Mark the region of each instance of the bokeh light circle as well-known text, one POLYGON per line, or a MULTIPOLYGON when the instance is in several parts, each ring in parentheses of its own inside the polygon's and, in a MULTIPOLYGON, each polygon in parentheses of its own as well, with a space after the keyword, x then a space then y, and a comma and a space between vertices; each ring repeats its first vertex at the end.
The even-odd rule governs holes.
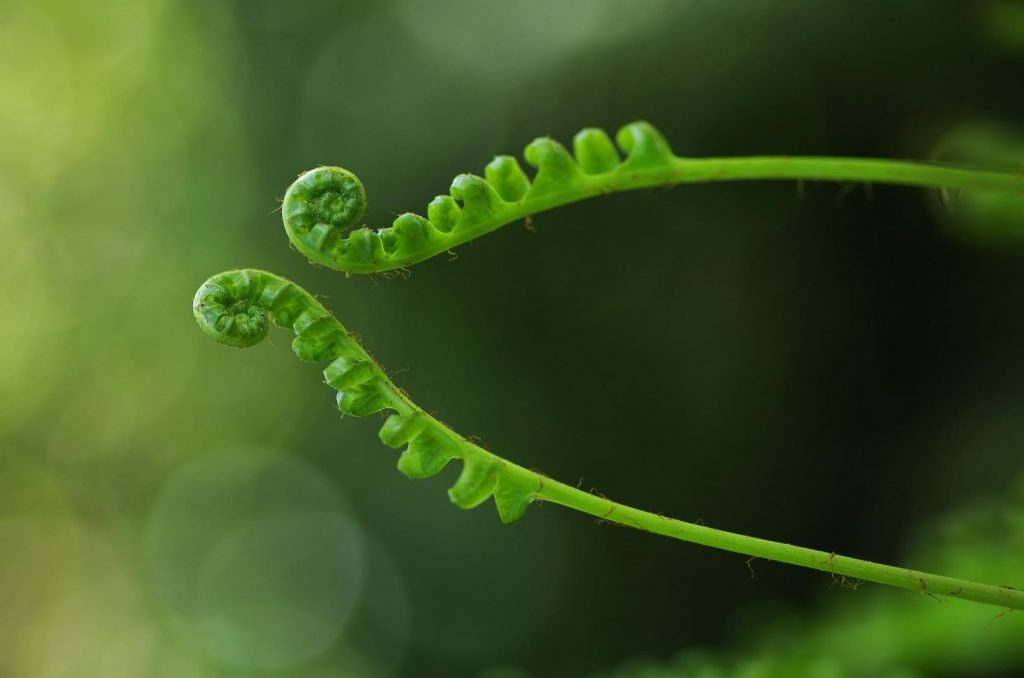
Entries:
POLYGON ((364 537, 333 487, 316 470, 296 458, 257 451, 239 451, 208 456, 182 469, 163 487, 150 519, 145 551, 154 589, 176 624, 225 664, 246 668, 280 669, 308 661, 325 652, 342 632, 361 596, 365 569, 364 537))

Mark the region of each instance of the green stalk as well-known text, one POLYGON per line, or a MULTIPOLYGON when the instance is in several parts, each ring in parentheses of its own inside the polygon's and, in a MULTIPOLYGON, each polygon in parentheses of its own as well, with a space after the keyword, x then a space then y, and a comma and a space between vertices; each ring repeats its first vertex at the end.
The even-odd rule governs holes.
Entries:
POLYGON ((659 132, 646 123, 632 123, 618 133, 618 147, 627 155, 624 161, 604 131, 586 128, 574 138, 575 157, 554 140, 541 137, 526 147, 525 160, 538 168, 531 180, 512 156, 498 156, 485 168, 485 178, 463 173, 454 179, 450 195, 439 196, 429 205, 427 218, 411 213, 400 215, 390 227, 377 230, 358 226, 366 206, 366 191, 354 174, 340 167, 320 167, 302 175, 286 192, 282 212, 285 228, 294 246, 312 261, 348 273, 372 273, 406 267, 447 252, 453 248, 535 214, 597 196, 647 188, 726 181, 771 180, 829 181, 887 184, 948 189, 1003 191, 1024 194, 1024 174, 978 170, 929 163, 865 158, 777 156, 696 159, 675 156, 659 132))
POLYGON ((734 533, 649 513, 580 490, 556 481, 545 481, 545 486, 537 497, 611 522, 684 541, 745 555, 826 572, 855 587, 860 580, 918 591, 923 594, 938 595, 979 602, 1017 610, 1024 610, 1024 591, 1006 586, 996 586, 887 565, 808 548, 734 533))
POLYGON ((784 563, 829 573, 840 582, 854 587, 865 581, 916 591, 924 595, 941 596, 984 603, 1024 611, 1024 591, 1012 587, 991 585, 858 559, 824 551, 743 535, 659 515, 618 503, 603 496, 581 490, 510 462, 470 442, 422 410, 387 380, 379 386, 396 411, 406 416, 421 415, 429 420, 429 428, 459 448, 461 457, 501 464, 501 473, 517 479, 518 485, 535 487, 534 500, 549 502, 593 516, 601 520, 683 541, 757 558, 784 563))
POLYGON ((326 383, 337 390, 338 409, 350 415, 365 416, 382 411, 393 411, 380 430, 381 441, 394 448, 405 448, 397 467, 410 478, 425 478, 438 474, 451 459, 461 459, 464 468, 449 492, 450 499, 461 508, 472 508, 492 497, 503 522, 510 523, 520 518, 530 503, 540 500, 555 503, 607 521, 688 542, 826 572, 853 586, 862 580, 918 591, 923 594, 969 600, 1024 611, 1024 592, 1008 586, 990 585, 886 565, 733 533, 652 514, 567 485, 513 463, 470 442, 415 404, 408 395, 398 388, 351 334, 311 294, 294 284, 268 272, 246 269, 217 274, 198 289, 193 304, 194 314, 202 330, 221 343, 239 347, 252 346, 267 336, 270 321, 296 332, 293 348, 300 359, 330 363, 324 373, 326 383))
POLYGON ((787 156, 761 156, 759 157, 687 159, 677 158, 675 163, 681 172, 679 183, 751 180, 799 180, 886 184, 951 189, 974 189, 1024 192, 1024 175, 1004 172, 985 171, 928 163, 893 160, 839 157, 787 156))

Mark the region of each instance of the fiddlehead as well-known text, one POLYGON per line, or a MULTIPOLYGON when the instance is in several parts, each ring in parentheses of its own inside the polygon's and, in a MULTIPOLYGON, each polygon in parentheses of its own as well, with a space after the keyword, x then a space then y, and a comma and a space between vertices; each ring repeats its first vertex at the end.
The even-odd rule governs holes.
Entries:
POLYGON ((329 363, 323 373, 325 382, 337 391, 336 402, 341 412, 360 417, 384 410, 393 411, 380 430, 380 439, 390 447, 404 449, 397 467, 410 478, 427 478, 440 472, 451 459, 461 459, 464 466, 457 482, 448 492, 453 504, 470 509, 492 496, 504 523, 518 519, 544 482, 540 475, 509 463, 461 437, 418 407, 401 392, 340 322, 305 290, 278 276, 261 270, 243 269, 222 273, 209 279, 198 289, 193 302, 193 313, 202 330, 217 341, 235 347, 253 346, 266 337, 270 322, 295 333, 292 349, 302 360, 329 363))
POLYGON ((401 214, 390 227, 375 230, 359 224, 366 206, 366 194, 356 175, 339 167, 319 167, 300 176, 286 192, 281 213, 287 234, 295 247, 312 261, 347 273, 369 273, 406 267, 439 254, 530 215, 598 195, 650 187, 716 181, 799 179, 880 183, 947 188, 970 188, 1024 193, 1024 175, 1007 172, 982 172, 934 164, 855 158, 804 157, 690 158, 676 157, 660 132, 646 122, 633 122, 617 132, 616 145, 602 129, 586 128, 574 137, 572 154, 552 138, 538 138, 525 147, 524 158, 536 171, 532 180, 513 156, 498 156, 484 168, 484 177, 464 173, 453 180, 448 195, 440 195, 428 205, 426 218, 412 213, 401 214))
POLYGON ((338 392, 337 405, 342 412, 360 417, 384 410, 392 412, 379 431, 381 441, 395 449, 405 448, 398 460, 398 468, 410 478, 427 478, 440 472, 451 459, 460 459, 464 465, 456 483, 448 490, 451 501, 462 508, 472 508, 493 497, 501 520, 508 524, 520 518, 529 504, 539 499, 558 504, 616 523, 690 542, 863 580, 1024 610, 1024 591, 1002 586, 993 586, 850 558, 830 553, 736 534, 645 512, 575 488, 524 468, 470 442, 420 408, 396 386, 353 336, 310 294, 293 283, 261 270, 245 269, 218 274, 202 285, 194 297, 193 312, 202 330, 221 343, 241 347, 254 345, 266 337, 269 322, 294 331, 293 349, 302 360, 327 363, 323 380, 338 392))

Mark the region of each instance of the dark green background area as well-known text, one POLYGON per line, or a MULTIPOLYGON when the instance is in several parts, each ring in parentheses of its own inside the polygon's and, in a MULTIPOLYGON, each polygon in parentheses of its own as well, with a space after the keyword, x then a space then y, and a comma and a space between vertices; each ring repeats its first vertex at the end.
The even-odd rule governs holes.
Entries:
MULTIPOLYGON (((245 352, 214 345, 196 329, 188 307, 194 290, 214 272, 241 266, 274 270, 318 294, 419 404, 514 462, 642 508, 739 532, 916 568, 971 567, 970 560, 934 556, 927 526, 960 507, 1011 493, 1024 444, 1024 248, 965 237, 929 192, 903 188, 782 183, 692 186, 611 196, 541 214, 417 266, 406 276, 351 277, 311 266, 288 245, 276 208, 294 176, 319 164, 343 165, 360 176, 370 196, 366 222, 380 228, 404 211, 418 212, 460 172, 479 173, 494 154, 516 154, 540 134, 568 142, 577 129, 646 119, 661 129, 679 155, 808 154, 928 159, 947 130, 979 120, 1013 126, 1024 119, 1024 9, 1012 2, 458 2, 177 2, 93 3, 17 1, 0 4, 0 309, 0 600, 0 676, 156 676, 574 676, 611 670, 641 655, 667 660, 686 647, 728 651, 776 626, 828 624, 824 609, 849 609, 888 596, 919 611, 932 601, 908 592, 832 588, 830 577, 775 565, 742 558, 606 525, 552 506, 532 507, 515 526, 501 526, 492 506, 461 512, 444 495, 457 469, 429 481, 408 482, 375 436, 379 422, 340 418, 317 368, 294 360, 283 332, 245 352)), ((918 662, 949 644, 939 624, 907 662, 924 675, 1012 675, 1022 653, 918 662)), ((1024 637, 1021 615, 1009 615, 984 642, 1024 637)), ((863 653, 901 642, 881 626, 864 636, 863 653)))

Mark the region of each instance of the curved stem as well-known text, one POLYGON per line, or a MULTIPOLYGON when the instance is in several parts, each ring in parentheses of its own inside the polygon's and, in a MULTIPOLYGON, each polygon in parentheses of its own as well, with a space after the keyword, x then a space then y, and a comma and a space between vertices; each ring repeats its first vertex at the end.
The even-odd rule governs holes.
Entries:
POLYGON ((407 446, 399 461, 399 469, 413 478, 426 478, 439 472, 451 458, 461 459, 464 467, 457 482, 448 492, 454 504, 470 509, 492 496, 504 523, 518 520, 530 503, 541 499, 611 522, 685 541, 746 555, 827 572, 847 583, 863 580, 918 591, 924 594, 948 596, 1015 609, 1024 609, 1024 591, 884 565, 831 553, 738 534, 652 514, 567 485, 513 463, 465 439, 417 405, 405 392, 398 388, 361 345, 312 295, 287 280, 263 271, 249 269, 223 273, 208 280, 195 295, 194 314, 202 330, 219 342, 242 347, 257 343, 267 336, 268 320, 297 333, 292 346, 301 359, 330 363, 324 374, 327 384, 338 390, 338 406, 342 411, 360 417, 387 409, 394 412, 380 431, 382 441, 395 448, 407 446))
POLYGON ((998 586, 887 565, 813 549, 730 532, 655 514, 619 503, 605 497, 581 490, 511 463, 460 438, 463 444, 475 447, 474 454, 493 457, 504 463, 503 472, 537 484, 535 499, 554 503, 595 517, 601 520, 683 541, 744 555, 826 572, 852 586, 867 581, 920 592, 926 595, 938 595, 989 604, 1024 611, 1024 591, 1007 586, 998 586))
POLYGON ((1018 610, 1024 610, 1024 591, 1008 586, 992 585, 873 562, 808 548, 730 532, 663 516, 628 506, 563 483, 508 461, 468 441, 434 418, 424 412, 389 382, 381 387, 397 411, 407 414, 417 413, 428 418, 432 427, 460 446, 463 458, 485 458, 502 464, 502 473, 516 478, 520 484, 535 487, 533 499, 554 503, 595 517, 601 520, 683 541, 757 558, 784 563, 828 573, 846 585, 855 586, 864 581, 917 591, 924 595, 941 596, 973 601, 1018 610))
MULTIPOLYGON (((421 425, 414 437, 433 439, 449 458, 460 458, 466 466, 458 484, 466 484, 473 468, 495 468, 495 483, 479 502, 503 483, 521 493, 522 505, 511 516, 502 511, 502 518, 508 523, 518 518, 526 504, 537 501, 549 502, 611 522, 678 540, 740 554, 820 570, 854 587, 861 581, 916 591, 929 595, 963 599, 1015 609, 1024 609, 1024 591, 1008 586, 997 586, 949 577, 738 534, 637 509, 579 489, 509 461, 476 445, 420 408, 408 394, 396 386, 365 349, 360 346, 323 306, 300 288, 266 272, 253 270, 224 273, 208 282, 197 295, 197 316, 205 332, 224 342, 220 310, 226 300, 216 294, 240 292, 254 302, 270 299, 261 308, 283 315, 270 317, 277 323, 294 330, 296 321, 279 322, 279 317, 300 320, 303 314, 315 316, 322 324, 314 333, 317 339, 332 335, 334 342, 312 350, 319 360, 335 358, 346 362, 350 371, 359 365, 370 366, 373 374, 360 388, 373 388, 380 396, 376 410, 391 410, 400 423, 417 420, 421 425)), ((299 330, 296 351, 309 360, 310 347, 303 330, 299 330)), ((241 308, 235 307, 228 312, 237 314, 241 308)), ((386 439, 387 423, 380 437, 386 439)), ((429 472, 412 477, 425 477, 434 473, 429 472)), ((233 339, 224 343, 238 344, 233 339)), ((370 412, 348 413, 364 415, 370 412)))
POLYGON ((854 586, 861 580, 917 591, 923 594, 946 596, 1020 610, 1024 609, 1024 591, 1007 586, 997 586, 886 565, 812 549, 729 532, 653 514, 614 502, 554 481, 545 481, 545 489, 538 494, 541 498, 595 516, 603 520, 681 540, 753 557, 785 563, 829 573, 854 586))
MULTIPOLYGON (((446 241, 448 249, 478 238, 503 226, 536 214, 592 197, 657 187, 668 187, 688 184, 761 180, 775 181, 794 180, 876 183, 939 188, 1006 190, 1024 193, 1024 175, 996 172, 979 171, 915 162, 835 157, 757 156, 745 157, 689 159, 675 157, 667 164, 639 168, 632 171, 580 177, 570 186, 507 205, 487 218, 453 231, 446 241)), ((425 249, 404 259, 402 266, 414 264, 434 256, 440 252, 425 249)))
POLYGON ((659 186, 746 180, 817 180, 960 189, 1024 192, 1024 174, 981 170, 921 162, 845 157, 779 156, 716 158, 688 158, 675 156, 661 134, 646 122, 627 124, 617 135, 619 148, 627 155, 623 161, 608 136, 602 130, 585 129, 574 138, 575 157, 557 142, 543 137, 529 144, 524 157, 538 169, 533 179, 527 177, 513 156, 499 156, 486 167, 486 178, 466 174, 456 177, 449 196, 438 196, 428 207, 428 219, 411 213, 399 216, 391 227, 375 230, 364 227, 355 229, 365 205, 365 192, 355 176, 340 167, 321 167, 304 174, 288 189, 282 211, 286 232, 296 248, 314 262, 349 273, 372 273, 410 266, 532 215, 596 196, 659 186))

